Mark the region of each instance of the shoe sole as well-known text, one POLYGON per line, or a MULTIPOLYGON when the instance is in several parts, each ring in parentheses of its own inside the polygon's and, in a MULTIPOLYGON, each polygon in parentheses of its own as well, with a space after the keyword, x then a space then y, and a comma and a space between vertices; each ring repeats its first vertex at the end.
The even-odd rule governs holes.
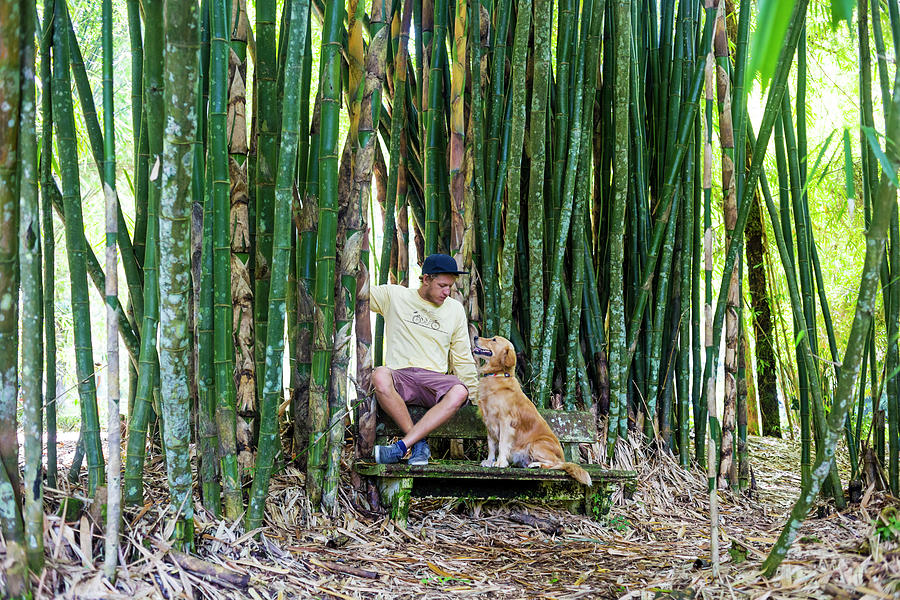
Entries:
POLYGON ((414 462, 410 460, 409 462, 408 460, 408 465, 413 466, 425 466, 429 464, 428 460, 423 461, 425 462, 418 461, 414 462))

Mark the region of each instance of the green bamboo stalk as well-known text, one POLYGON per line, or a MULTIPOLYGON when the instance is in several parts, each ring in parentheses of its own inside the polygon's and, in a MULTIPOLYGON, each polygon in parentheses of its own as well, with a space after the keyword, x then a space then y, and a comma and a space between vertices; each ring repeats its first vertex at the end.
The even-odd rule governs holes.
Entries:
POLYGON ((632 31, 630 0, 617 0, 613 7, 615 21, 613 27, 615 34, 614 45, 615 51, 614 134, 615 144, 612 203, 610 213, 610 247, 609 270, 610 292, 609 300, 610 358, 610 399, 609 422, 607 434, 607 455, 612 457, 618 433, 618 423, 627 412, 627 383, 624 272, 624 242, 626 199, 628 187, 630 131, 629 114, 629 100, 630 96, 629 75, 631 58, 630 37, 632 31))
MULTIPOLYGON (((0 522, 5 543, 6 559, 4 566, 6 582, 6 588, 5 593, 13 600, 30 600, 31 597, 26 554, 24 547, 23 524, 15 489, 5 468, 0 468, 0 506, 3 516, 0 522)), ((9 24, 9 12, 0 12, 9 24)), ((0 35, 0 45, 5 42, 0 35)))
POLYGON ((337 148, 341 93, 340 61, 341 31, 344 9, 342 0, 327 0, 322 39, 320 87, 322 96, 321 121, 319 144, 319 217, 316 250, 315 305, 315 318, 314 345, 310 387, 309 416, 311 427, 307 471, 307 494, 313 506, 317 506, 321 500, 324 481, 324 455, 325 445, 321 435, 327 428, 327 394, 333 346, 334 310, 335 301, 334 296, 336 249, 338 159, 337 148))
MULTIPOLYGON (((766 109, 754 149, 752 165, 747 177, 744 194, 748 196, 748 191, 754 188, 761 172, 764 150, 768 143, 785 91, 787 75, 790 65, 790 59, 796 47, 806 14, 807 1, 800 0, 795 6, 791 19, 785 44, 779 57, 773 81, 768 93, 766 109)), ((718 356, 718 347, 715 341, 720 338, 726 303, 727 287, 723 286, 720 290, 713 322, 712 360, 707 362, 704 371, 706 382, 703 392, 707 399, 715 396, 715 367, 718 356)), ((735 238, 739 238, 743 233, 750 207, 749 199, 741 199, 734 231, 735 238)), ((727 281, 732 276, 739 243, 728 247, 724 268, 723 281, 727 281)), ((808 341, 804 338, 803 343, 808 345, 808 341)), ((814 389, 815 395, 819 391, 814 389)))
POLYGON ((490 201, 497 197, 497 191, 505 186, 496 180, 506 178, 506 170, 502 163, 503 157, 508 154, 503 148, 503 133, 507 128, 500 125, 510 123, 507 117, 509 101, 504 88, 507 53, 507 43, 509 23, 513 4, 512 0, 500 0, 494 7, 492 14, 496 24, 491 30, 490 75, 491 88, 489 92, 486 139, 484 158, 485 162, 484 191, 489 201, 485 214, 485 218, 490 227, 488 239, 488 251, 483 259, 483 279, 485 283, 485 330, 490 331, 497 331, 499 327, 499 284, 497 276, 497 255, 499 246, 500 212, 500 204, 490 201), (499 163, 494 157, 501 157, 499 163))
MULTIPOLYGON (((212 169, 206 169, 207 194, 203 202, 203 216, 200 267, 201 274, 197 316, 198 426, 200 455, 199 476, 201 481, 203 505, 216 516, 221 516, 221 487, 218 472, 218 457, 217 453, 218 439, 215 420, 215 371, 213 362, 214 328, 213 227, 212 196, 209 189, 212 179, 212 169)), ((209 10, 214 6, 210 3, 209 10)))
POLYGON ((156 343, 159 318, 159 221, 158 216, 161 179, 158 175, 163 147, 164 107, 162 95, 163 83, 163 1, 152 0, 143 4, 146 21, 144 50, 146 61, 143 86, 146 95, 144 105, 148 136, 147 147, 153 166, 154 176, 148 181, 146 218, 145 249, 143 260, 144 288, 144 313, 138 371, 139 375, 134 404, 134 412, 129 416, 124 483, 124 501, 129 506, 143 503, 143 473, 148 427, 156 393, 156 372, 158 368, 158 357, 156 343))
MULTIPOLYGON (((551 44, 553 4, 551 0, 534 0, 534 68, 529 133, 530 167, 527 212, 528 246, 528 287, 531 291, 528 312, 531 324, 542 322, 544 311, 544 264, 544 179, 546 172, 547 153, 546 136, 551 74, 551 44)), ((540 327, 532 326, 529 330, 528 346, 530 350, 530 364, 539 365, 541 333, 540 327)), ((581 229, 576 227, 574 231, 579 233, 574 238, 580 237, 581 229)), ((594 90, 589 90, 590 96, 594 90)))
MULTIPOLYGON (((351 123, 341 156, 338 185, 338 200, 339 204, 336 237, 337 256, 335 263, 336 275, 334 305, 334 336, 328 393, 328 417, 326 463, 321 505, 322 511, 334 515, 339 481, 341 454, 343 447, 343 427, 339 426, 347 407, 347 373, 349 369, 352 323, 360 249, 365 235, 360 229, 360 212, 365 209, 359 207, 354 172, 359 151, 357 142, 362 110, 361 95, 363 82, 362 67, 364 63, 361 22, 365 6, 357 0, 351 0, 348 9, 350 15, 350 74, 348 78, 349 96, 354 99, 350 106, 351 123)), ((366 186, 371 185, 371 171, 366 186)))
MULTIPOLYGON (((236 159, 229 160, 227 153, 239 150, 246 138, 242 123, 224 122, 229 99, 220 75, 228 60, 228 3, 223 0, 214 0, 211 5, 211 61, 210 96, 209 153, 208 166, 212 171, 212 184, 210 188, 213 217, 213 248, 214 310, 213 353, 215 376, 215 417, 218 439, 218 450, 226 517, 230 520, 238 520, 243 512, 241 481, 237 459, 235 391, 234 382, 234 350, 231 333, 233 325, 231 293, 232 272, 231 203, 230 195, 235 183, 229 177, 229 163, 244 175, 236 159)), ((228 81, 233 87, 235 77, 241 75, 230 68, 228 81)), ((238 29, 242 26, 235 23, 232 28, 238 29)), ((242 90, 233 90, 240 95, 242 90)))
POLYGON ((143 46, 141 16, 138 0, 126 0, 131 57, 131 108, 133 140, 134 144, 133 153, 135 216, 133 232, 133 252, 138 265, 142 266, 144 250, 144 240, 146 229, 146 203, 149 172, 149 157, 147 153, 147 137, 143 103, 143 46))
MULTIPOLYGON (((660 418, 668 420, 668 411, 662 409, 662 405, 658 403, 666 372, 663 371, 662 382, 660 378, 666 312, 671 300, 669 293, 669 276, 674 267, 672 260, 674 255, 677 218, 677 211, 668 223, 662 252, 660 273, 657 288, 657 302, 654 313, 651 333, 649 363, 650 370, 648 378, 646 417, 644 424, 644 435, 651 441, 657 441, 660 436, 659 426, 660 418)), ((678 211, 682 193, 677 193, 673 201, 672 210, 678 211)), ((668 434, 662 436, 663 443, 668 443, 668 434)))
MULTIPOLYGON (((280 445, 278 425, 278 413, 283 387, 282 367, 284 348, 285 299, 289 261, 292 223, 291 216, 299 131, 299 86, 285 86, 281 130, 281 139, 276 180, 272 274, 269 301, 268 330, 264 391, 260 414, 260 432, 255 471, 245 523, 247 530, 256 529, 262 522, 268 487, 276 453, 280 445)), ((287 40, 281 42, 287 44, 285 74, 286 81, 297 81, 301 76, 309 7, 308 0, 292 0, 290 27, 287 40)))
MULTIPOLYGON (((294 445, 294 457, 302 464, 306 463, 310 431, 309 414, 309 393, 312 353, 312 338, 314 327, 314 311, 313 292, 316 268, 315 262, 316 256, 318 201, 318 146, 320 119, 320 96, 317 94, 309 130, 309 151, 301 211, 298 220, 299 243, 298 248, 298 305, 297 378, 293 383, 292 398, 295 418, 294 445)), ((307 32, 307 56, 312 54, 311 37, 308 27, 307 32)))
MULTIPOLYGON (((516 245, 519 227, 522 151, 524 143, 526 112, 526 71, 528 59, 528 44, 530 35, 532 6, 531 0, 517 0, 517 14, 512 57, 512 77, 511 86, 512 110, 510 128, 511 135, 510 140, 511 153, 507 165, 506 190, 507 197, 503 247, 500 259, 501 278, 500 283, 501 293, 499 307, 499 334, 509 339, 511 335, 512 305, 515 268, 516 245)), ((542 395, 535 400, 541 405, 545 402, 542 395)))
MULTIPOLYGON (((113 86, 112 9, 111 0, 102 0, 103 105, 104 147, 103 159, 105 207, 106 211, 106 287, 105 291, 107 308, 107 381, 108 417, 107 436, 108 448, 106 536, 105 541, 104 574, 114 582, 118 560, 122 492, 121 483, 121 429, 119 419, 119 366, 118 325, 115 312, 115 302, 118 292, 118 259, 116 248, 118 233, 118 218, 119 206, 115 184, 115 132, 113 86)), ((139 289, 134 292, 136 297, 140 293, 139 289)), ((123 237, 129 237, 126 230, 123 237)))
MULTIPOLYGON (((425 255, 429 255, 438 251, 439 242, 438 197, 442 190, 439 179, 444 163, 441 159, 445 152, 441 131, 444 123, 443 96, 442 50, 445 43, 447 28, 447 0, 435 0, 433 14, 434 33, 431 42, 431 52, 428 77, 428 86, 423 118, 425 126, 425 150, 424 154, 425 178, 424 186, 425 198, 425 255)), ((423 42, 427 44, 427 40, 423 37, 423 42)))
MULTIPOLYGON (((68 24, 69 38, 69 48, 71 55, 71 65, 84 121, 88 134, 92 154, 101 182, 107 181, 103 166, 104 160, 104 134, 98 119, 90 85, 71 19, 68 24)), ((117 237, 118 242, 123 259, 123 266, 136 319, 140 321, 143 311, 140 273, 132 245, 131 238, 127 235, 117 237)), ((127 228, 124 216, 120 208, 117 208, 117 229, 127 233, 127 228)), ((105 293, 102 289, 101 294, 105 293)))
MULTIPOLYGON (((401 145, 403 132, 406 126, 406 109, 408 44, 413 2, 409 1, 404 5, 396 51, 394 74, 394 94, 391 113, 390 166, 386 195, 384 236, 380 260, 381 269, 378 275, 379 286, 388 283, 390 257, 396 235, 396 221, 395 214, 401 202, 398 202, 398 187, 402 165, 401 145)), ((377 367, 383 364, 383 346, 384 324, 383 316, 379 314, 376 317, 376 328, 374 344, 374 363, 377 367)), ((480 80, 478 88, 480 93, 480 80)))
MULTIPOLYGON (((701 249, 701 197, 706 197, 707 190, 701 169, 705 169, 699 156, 694 165, 694 178, 696 182, 693 197, 692 250, 691 261, 692 265, 691 304, 693 315, 691 319, 691 359, 692 365, 691 386, 694 409, 694 435, 695 459, 701 466, 705 466, 705 459, 707 408, 701 401, 700 395, 701 377, 700 293, 701 249)), ((698 113, 694 128, 693 145, 699 155, 701 146, 705 149, 703 142, 703 122, 698 113)), ((711 105, 709 105, 707 114, 711 115, 711 105)), ((711 278, 711 271, 706 272, 711 278)), ((703 161, 704 165, 709 163, 703 161)))
POLYGON ((682 467, 688 467, 690 460, 689 442, 690 413, 692 402, 688 402, 692 392, 696 398, 698 388, 691 388, 691 373, 690 369, 691 353, 691 326, 694 315, 699 321, 698 307, 693 303, 691 294, 694 277, 692 276, 694 240, 694 190, 696 183, 694 176, 695 169, 694 162, 698 148, 694 146, 686 158, 683 177, 683 193, 681 220, 682 234, 681 254, 675 259, 679 261, 680 269, 679 293, 681 300, 680 312, 677 316, 678 324, 678 356, 677 376, 679 408, 679 427, 678 432, 679 462, 682 467))
MULTIPOLYGON (((778 539, 763 565, 763 572, 768 578, 773 575, 784 558, 811 506, 817 496, 821 484, 829 473, 834 459, 835 448, 860 370, 866 339, 875 308, 875 295, 879 278, 878 271, 883 259, 885 243, 892 214, 895 210, 897 187, 891 183, 890 177, 883 174, 873 204, 872 220, 866 234, 866 254, 853 322, 842 365, 842 376, 838 385, 821 444, 822 451, 818 453, 808 485, 804 486, 778 539)), ((894 88, 890 110, 887 115, 886 139, 893 140, 900 138, 900 77, 895 77, 894 88)), ((889 161, 895 171, 900 160, 895 144, 887 144, 886 153, 889 161)))
MULTIPOLYGON (((0 212, 4 217, 0 226, 0 338, 0 465, 13 495, 10 499, 14 504, 10 511, 2 513, 5 537, 17 544, 22 544, 22 504, 18 466, 17 421, 18 367, 18 232, 19 209, 18 158, 21 45, 20 33, 21 7, 17 1, 0 3, 0 97, 4 98, 0 106, 0 212)), ((15 563, 6 571, 11 578, 18 568, 15 563)), ((24 593, 27 588, 27 581, 23 581, 20 593, 24 593)), ((25 569, 25 561, 22 555, 21 567, 25 569)))
POLYGON ((20 383, 23 402, 24 455, 25 459, 24 474, 25 493, 23 513, 26 551, 30 570, 39 574, 44 564, 43 529, 42 443, 43 419, 42 372, 43 350, 42 339, 43 325, 42 304, 41 243, 38 194, 38 154, 36 129, 35 48, 36 8, 33 1, 27 0, 21 4, 21 81, 19 116, 20 130, 18 143, 20 215, 18 235, 22 304, 22 366, 20 383))
MULTIPOLYGON (((566 406, 569 411, 576 407, 575 398, 576 378, 582 383, 582 400, 586 409, 591 405, 592 399, 580 343, 582 318, 582 309, 588 304, 584 301, 585 281, 588 269, 588 255, 585 249, 585 224, 590 182, 591 144, 594 99, 596 95, 597 79, 603 16, 605 11, 605 1, 591 9, 591 21, 585 21, 582 36, 586 34, 583 101, 581 139, 579 144, 580 160, 578 167, 580 176, 576 183, 570 251, 573 271, 571 290, 572 297, 566 366, 567 377, 566 390, 566 406)), ((529 205, 529 214, 535 214, 538 219, 542 218, 542 213, 531 213, 529 205)), ((532 136, 532 141, 536 144, 541 143, 532 136)), ((591 273, 588 281, 594 280, 591 273)))
POLYGON ((557 72, 554 90, 555 105, 552 131, 554 135, 551 193, 547 234, 551 241, 557 227, 556 221, 560 203, 564 201, 562 192, 567 153, 567 135, 569 128, 570 81, 573 61, 577 60, 574 54, 577 43, 577 33, 576 28, 578 4, 576 0, 559 0, 559 18, 557 38, 557 72))
POLYGON ((160 339, 159 343, 160 387, 167 469, 171 503, 177 519, 174 535, 176 545, 189 551, 194 548, 193 523, 193 504, 190 498, 192 481, 189 454, 190 430, 190 398, 188 386, 188 363, 190 348, 187 304, 183 301, 190 295, 190 195, 193 162, 189 160, 191 146, 195 138, 195 83, 198 77, 199 59, 199 24, 197 4, 191 0, 166 0, 164 90, 167 126, 164 134, 159 211, 160 255, 159 272, 160 308, 160 339))
POLYGON ((199 473, 202 487, 202 499, 204 506, 217 516, 221 515, 221 484, 219 478, 218 435, 216 421, 216 387, 214 358, 215 334, 214 308, 215 298, 214 275, 214 236, 213 221, 214 217, 213 168, 214 152, 218 152, 219 166, 227 162, 227 148, 224 141, 226 92, 224 88, 227 78, 227 61, 228 46, 225 5, 218 2, 208 2, 209 50, 208 75, 209 85, 208 124, 205 143, 207 150, 203 211, 202 243, 200 263, 201 276, 197 318, 198 342, 198 408, 200 459, 199 473), (214 94, 217 102, 214 110, 212 101, 214 94), (213 138, 219 136, 214 147, 213 138))
MULTIPOLYGON (((261 399, 264 379, 266 346, 259 342, 267 339, 267 328, 268 298, 272 265, 275 200, 274 192, 278 152, 277 147, 279 110, 277 99, 276 10, 276 0, 261 0, 256 3, 256 48, 254 104, 254 124, 257 134, 257 145, 255 173, 255 229, 256 251, 254 255, 254 331, 257 342, 254 346, 256 369, 256 396, 261 399)), ((257 402, 254 410, 260 410, 257 402)))
POLYGON ((64 2, 57 2, 54 11, 55 26, 54 31, 53 109, 57 126, 57 146, 59 150, 65 212, 67 251, 70 272, 76 356, 76 374, 78 382, 85 452, 88 462, 88 492, 92 497, 98 486, 103 484, 103 458, 100 443, 90 326, 90 312, 86 279, 84 230, 81 209, 81 201, 74 119, 70 89, 68 42, 68 15, 64 2))
MULTIPOLYGON (((648 300, 666 225, 670 214, 671 204, 682 162, 686 153, 695 115, 698 109, 700 96, 706 71, 704 63, 698 63, 690 84, 682 95, 687 99, 682 104, 679 116, 674 152, 669 152, 667 158, 664 183, 655 212, 655 221, 649 243, 650 250, 644 263, 638 287, 639 293, 634 304, 630 320, 631 325, 628 330, 628 359, 625 365, 628 369, 640 338, 641 325, 648 300)), ((698 47, 702 50, 710 47, 715 20, 709 13, 712 7, 707 7, 708 14, 703 31, 703 36, 698 47)))
POLYGON ((43 303, 45 340, 44 345, 46 363, 44 396, 46 411, 46 420, 47 484, 51 487, 57 487, 58 469, 56 442, 57 438, 56 415, 56 384, 57 380, 56 361, 55 298, 55 240, 53 226, 52 204, 49 191, 52 186, 52 106, 50 48, 52 43, 53 27, 53 3, 45 2, 43 12, 43 24, 41 36, 41 54, 40 77, 42 89, 41 96, 41 112, 42 132, 40 168, 41 172, 41 217, 43 252, 43 303))

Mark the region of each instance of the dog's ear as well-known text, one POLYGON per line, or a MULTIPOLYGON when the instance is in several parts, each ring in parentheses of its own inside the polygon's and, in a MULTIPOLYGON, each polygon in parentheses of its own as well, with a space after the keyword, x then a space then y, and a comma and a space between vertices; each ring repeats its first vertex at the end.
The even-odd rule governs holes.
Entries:
POLYGON ((516 364, 516 356, 515 351, 511 344, 505 347, 503 352, 502 361, 502 365, 507 369, 513 369, 516 364))

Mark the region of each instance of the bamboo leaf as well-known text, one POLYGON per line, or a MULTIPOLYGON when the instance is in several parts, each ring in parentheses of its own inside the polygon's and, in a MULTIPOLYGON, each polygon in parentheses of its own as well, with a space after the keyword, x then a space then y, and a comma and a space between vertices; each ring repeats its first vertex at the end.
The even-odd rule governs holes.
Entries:
POLYGON ((889 178, 892 184, 896 187, 898 183, 896 172, 881 147, 876 137, 877 133, 872 127, 863 126, 862 129, 865 134, 871 148, 882 167, 883 171, 889 178))
POLYGON ((821 147, 812 168, 807 177, 801 192, 801 197, 806 195, 808 189, 811 182, 816 178, 816 184, 824 175, 824 173, 820 174, 817 179, 816 176, 823 156, 829 147, 836 131, 835 129, 828 137, 825 142, 821 147))
POLYGON ((849 129, 845 128, 843 137, 844 159, 845 189, 845 193, 847 200, 848 211, 852 219, 855 202, 855 187, 849 129))
POLYGON ((762 90, 766 88, 774 73, 779 54, 784 42, 787 29, 794 6, 796 0, 760 0, 757 18, 757 26, 751 42, 750 61, 746 74, 745 87, 749 89, 755 76, 759 71, 762 90))
POLYGON ((856 2, 853 0, 832 0, 830 9, 831 11, 831 24, 833 29, 836 29, 839 25, 840 21, 846 21, 849 29, 852 31, 852 19, 853 9, 856 2))

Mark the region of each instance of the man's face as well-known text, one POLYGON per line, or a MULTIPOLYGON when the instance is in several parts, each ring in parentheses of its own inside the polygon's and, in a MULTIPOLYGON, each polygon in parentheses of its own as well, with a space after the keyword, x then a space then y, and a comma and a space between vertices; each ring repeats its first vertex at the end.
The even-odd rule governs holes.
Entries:
POLYGON ((452 287, 458 276, 449 274, 440 274, 438 275, 424 275, 419 291, 422 298, 440 306, 451 293, 452 287))

